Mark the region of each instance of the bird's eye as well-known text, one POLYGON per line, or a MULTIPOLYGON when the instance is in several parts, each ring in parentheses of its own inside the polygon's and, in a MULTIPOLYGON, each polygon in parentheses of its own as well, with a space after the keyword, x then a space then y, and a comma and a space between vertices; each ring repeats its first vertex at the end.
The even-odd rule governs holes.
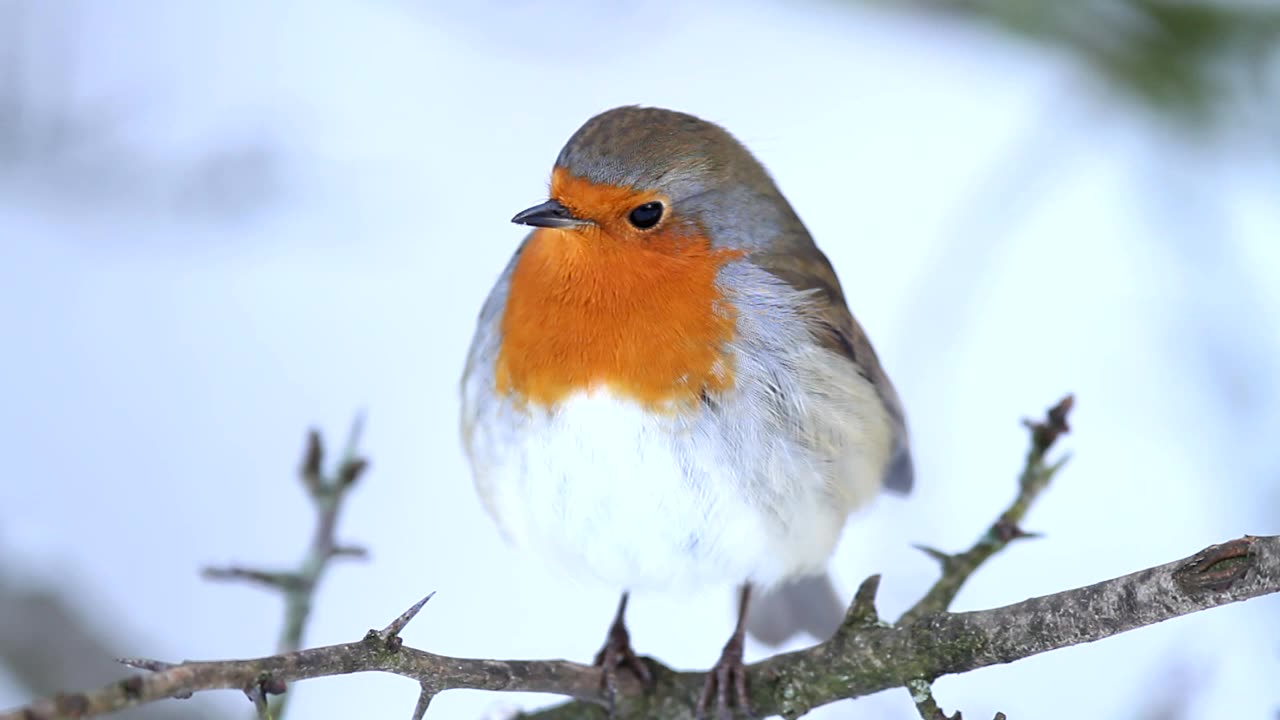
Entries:
POLYGON ((650 229, 656 225, 662 217, 664 209, 662 203, 654 201, 643 204, 633 209, 628 216, 629 222, 635 227, 642 230, 650 229))

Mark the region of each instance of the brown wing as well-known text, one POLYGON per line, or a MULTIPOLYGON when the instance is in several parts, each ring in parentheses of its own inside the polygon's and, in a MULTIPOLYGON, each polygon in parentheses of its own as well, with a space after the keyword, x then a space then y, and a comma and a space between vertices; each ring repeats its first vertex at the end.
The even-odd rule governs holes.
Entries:
POLYGON ((825 254, 806 237, 804 243, 793 243, 779 251, 753 253, 750 261, 798 290, 814 293, 820 301, 817 320, 811 327, 812 335, 822 346, 848 358, 859 374, 872 384, 885 407, 894 425, 895 449, 884 479, 885 488, 904 494, 910 492, 914 483, 914 474, 904 413, 899 396, 882 366, 868 337, 849 310, 837 276, 825 254))

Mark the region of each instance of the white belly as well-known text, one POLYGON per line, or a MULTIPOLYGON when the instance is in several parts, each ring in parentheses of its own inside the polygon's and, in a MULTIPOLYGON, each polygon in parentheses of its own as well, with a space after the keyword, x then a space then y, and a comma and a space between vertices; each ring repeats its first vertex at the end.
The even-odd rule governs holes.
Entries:
POLYGON ((477 424, 473 453, 478 491, 509 540, 581 580, 596 580, 614 588, 687 590, 708 584, 751 582, 766 586, 789 576, 823 569, 848 514, 825 493, 828 485, 809 455, 781 440, 759 438, 738 423, 728 425, 703 418, 691 421, 649 415, 636 405, 602 392, 571 397, 555 412, 522 413, 504 405, 477 424))

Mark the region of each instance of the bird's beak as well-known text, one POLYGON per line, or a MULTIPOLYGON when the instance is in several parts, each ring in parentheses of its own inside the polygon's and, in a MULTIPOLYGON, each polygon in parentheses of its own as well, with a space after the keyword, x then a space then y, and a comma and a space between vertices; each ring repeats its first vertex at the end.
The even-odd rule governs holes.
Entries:
POLYGON ((519 212, 510 220, 514 223, 538 227, 555 228, 569 228, 586 224, 588 221, 573 216, 569 210, 558 201, 553 199, 519 212))

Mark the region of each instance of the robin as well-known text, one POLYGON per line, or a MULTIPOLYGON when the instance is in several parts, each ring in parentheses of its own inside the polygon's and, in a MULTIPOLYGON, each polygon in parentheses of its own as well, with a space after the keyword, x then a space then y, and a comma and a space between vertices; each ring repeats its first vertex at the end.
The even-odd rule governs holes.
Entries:
POLYGON ((884 488, 906 495, 914 483, 908 432, 900 400, 867 337, 850 312, 834 269, 761 163, 725 129, 687 113, 626 105, 594 116, 572 135, 553 164, 548 201, 517 213, 511 222, 531 227, 481 308, 462 380, 461 434, 479 498, 508 542, 579 578, 600 581, 621 592, 616 615, 594 664, 602 667, 602 690, 613 709, 619 669, 630 670, 648 687, 653 673, 632 649, 624 618, 630 592, 691 591, 714 585, 739 587, 737 623, 701 693, 696 714, 751 714, 743 658, 745 633, 773 647, 803 631, 824 640, 839 626, 845 605, 827 575, 828 562, 848 517, 884 488))

